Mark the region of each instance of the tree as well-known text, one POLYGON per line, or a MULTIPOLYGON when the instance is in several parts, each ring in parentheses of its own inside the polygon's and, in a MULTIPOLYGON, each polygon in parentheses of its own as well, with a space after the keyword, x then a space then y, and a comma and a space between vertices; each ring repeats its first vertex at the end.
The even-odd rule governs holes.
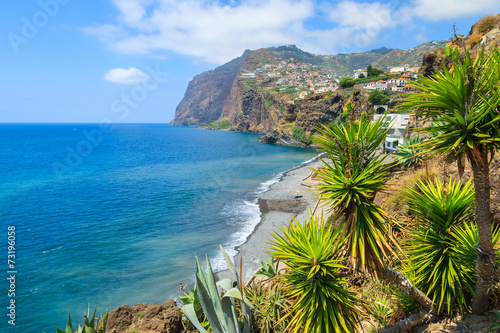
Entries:
POLYGON ((368 97, 369 102, 373 104, 374 105, 385 105, 386 102, 388 98, 387 93, 379 91, 380 90, 375 90, 371 92, 370 93, 368 97))
POLYGON ((367 68, 367 77, 370 77, 377 76, 384 73, 382 70, 375 68, 372 67, 372 65, 368 65, 367 68))
POLYGON ((333 213, 331 221, 338 221, 341 229, 341 236, 346 238, 345 247, 354 271, 365 270, 380 279, 395 285, 415 299, 425 308, 432 309, 432 301, 421 291, 414 287, 408 278, 385 265, 384 259, 388 259, 390 254, 395 254, 393 247, 399 250, 399 246, 389 231, 388 225, 389 217, 382 208, 374 203, 374 199, 377 192, 385 191, 388 170, 392 165, 383 162, 387 155, 377 155, 376 150, 386 138, 389 127, 385 126, 385 117, 373 122, 362 114, 360 121, 351 119, 343 125, 337 125, 333 123, 318 129, 319 135, 315 138, 318 145, 328 154, 329 162, 324 159, 320 169, 315 171, 322 183, 315 187, 320 193, 320 198, 325 204, 331 204, 333 213))
POLYGON ((352 79, 348 78, 344 78, 339 82, 339 86, 342 88, 346 88, 353 87, 355 85, 355 81, 352 79))
POLYGON ((368 65, 367 68, 367 77, 369 77, 373 76, 373 69, 372 65, 368 65))
POLYGON ((358 78, 362 79, 360 78, 365 78, 365 76, 362 72, 358 77, 358 78))
MULTIPOLYGON (((453 53, 453 72, 443 65, 443 72, 436 71, 434 75, 428 78, 421 78, 420 82, 413 85, 422 91, 409 95, 401 105, 402 108, 414 108, 417 116, 422 116, 424 120, 440 120, 423 129, 432 135, 430 139, 422 144, 425 150, 434 154, 455 153, 460 176, 463 174, 465 157, 470 161, 473 170, 476 206, 475 217, 479 237, 476 266, 478 278, 473 303, 473 312, 477 314, 483 313, 488 306, 488 298, 493 286, 495 253, 492 242, 492 214, 490 208, 490 193, 489 166, 491 159, 500 146, 500 85, 500 51, 494 50, 486 56, 483 49, 473 62, 467 49, 463 62, 459 58, 457 48, 453 53)), ((451 54, 447 49, 446 54, 451 54)))

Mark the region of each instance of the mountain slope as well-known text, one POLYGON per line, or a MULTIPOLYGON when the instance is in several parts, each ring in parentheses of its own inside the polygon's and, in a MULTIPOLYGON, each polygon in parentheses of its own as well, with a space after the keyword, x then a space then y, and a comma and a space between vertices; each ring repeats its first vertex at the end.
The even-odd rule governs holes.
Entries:
POLYGON ((400 49, 395 49, 380 57, 370 64, 375 68, 381 69, 385 72, 390 70, 390 68, 395 67, 401 66, 407 64, 411 67, 417 67, 421 64, 423 56, 427 53, 445 46, 450 40, 443 40, 441 41, 433 41, 422 44, 416 47, 404 50, 400 49))

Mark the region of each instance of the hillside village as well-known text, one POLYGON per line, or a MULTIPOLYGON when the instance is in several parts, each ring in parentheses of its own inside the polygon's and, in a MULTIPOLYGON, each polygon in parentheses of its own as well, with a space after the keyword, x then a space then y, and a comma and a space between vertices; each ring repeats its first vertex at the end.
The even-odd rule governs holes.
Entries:
MULTIPOLYGON (((339 90, 339 79, 335 77, 335 73, 330 70, 321 68, 317 65, 306 63, 292 59, 285 60, 278 58, 274 58, 274 63, 269 63, 257 66, 252 71, 242 70, 240 76, 241 79, 255 80, 257 84, 266 90, 270 91, 279 92, 296 93, 295 99, 301 99, 310 94, 321 93, 339 90)), ((402 92, 410 92, 415 89, 408 84, 412 81, 418 78, 418 67, 410 67, 406 65, 390 68, 390 74, 378 74, 378 79, 371 82, 357 84, 358 87, 370 91, 372 90, 402 92)), ((354 70, 353 77, 354 80, 359 80, 367 77, 367 68, 354 70)))
POLYGON ((252 72, 242 70, 240 78, 253 79, 260 79, 260 83, 264 84, 268 90, 273 89, 277 92, 293 89, 300 91, 297 98, 303 98, 310 93, 321 93, 338 89, 338 80, 334 78, 334 74, 331 70, 322 69, 318 66, 298 61, 293 59, 283 60, 276 58, 277 62, 273 64, 265 64, 255 68, 256 69, 252 72), (265 78, 271 81, 265 82, 265 78))
MULTIPOLYGON (((414 87, 410 86, 409 83, 418 79, 418 67, 409 67, 409 65, 403 65, 405 66, 394 67, 390 68, 389 74, 381 74, 377 76, 381 79, 375 81, 369 82, 362 86, 363 89, 370 90, 376 90, 383 91, 388 90, 398 92, 410 92, 414 91, 414 87)), ((357 79, 367 77, 367 69, 356 69, 353 74, 353 79, 357 79)))

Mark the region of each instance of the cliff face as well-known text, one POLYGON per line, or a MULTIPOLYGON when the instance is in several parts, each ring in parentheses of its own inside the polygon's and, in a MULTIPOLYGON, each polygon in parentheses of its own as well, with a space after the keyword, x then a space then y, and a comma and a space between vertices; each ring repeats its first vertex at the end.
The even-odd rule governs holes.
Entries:
POLYGON ((242 56, 231 61, 211 71, 205 72, 199 75, 195 76, 189 84, 184 97, 176 108, 175 118, 170 124, 183 126, 208 124, 218 120, 223 112, 225 102, 229 95, 235 81, 238 78, 239 72, 249 52, 245 52, 242 56))
POLYGON ((355 117, 359 117, 362 112, 367 112, 371 109, 371 104, 367 99, 366 94, 364 94, 359 90, 357 89, 351 92, 346 92, 342 93, 338 92, 330 95, 326 94, 321 94, 313 95, 308 98, 305 98, 303 102, 299 103, 296 108, 297 110, 296 125, 303 128, 308 135, 313 134, 319 124, 326 124, 335 120, 338 116, 342 114, 345 103, 350 100, 353 104, 353 109, 355 113, 355 117))

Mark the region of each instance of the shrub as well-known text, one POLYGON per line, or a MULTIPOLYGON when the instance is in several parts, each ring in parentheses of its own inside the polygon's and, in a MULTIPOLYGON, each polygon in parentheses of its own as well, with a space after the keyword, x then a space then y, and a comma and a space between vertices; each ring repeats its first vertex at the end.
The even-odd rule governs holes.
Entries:
POLYGON ((466 47, 471 48, 478 44, 481 40, 482 39, 482 35, 478 33, 474 33, 476 34, 471 35, 468 39, 466 43, 466 47))
MULTIPOLYGON (((90 319, 85 314, 84 327, 79 326, 75 333, 106 333, 106 326, 108 318, 108 312, 106 309, 106 313, 101 319, 100 326, 97 320, 99 319, 95 317, 97 305, 90 319), (98 327, 101 326, 101 328, 98 327)), ((68 312, 68 320, 64 331, 58 328, 56 328, 57 333, 71 333, 75 332, 70 314, 68 312)), ((90 314, 90 309, 89 307, 87 314, 90 314)))
POLYGON ((306 145, 308 145, 311 143, 311 139, 306 136, 303 129, 301 127, 294 125, 292 128, 292 139, 293 139, 302 143, 306 145))
POLYGON ((387 94, 387 93, 379 91, 380 90, 375 90, 371 92, 370 93, 368 97, 368 101, 374 105, 385 105, 386 102, 388 97, 387 94))
POLYGON ((287 332, 286 329, 290 321, 288 318, 284 319, 287 309, 290 305, 290 303, 284 296, 278 285, 273 285, 269 287, 265 287, 261 284, 255 285, 255 284, 250 287, 245 287, 245 290, 247 298, 255 307, 256 311, 254 311, 254 331, 266 333, 276 333, 287 332))
POLYGON ((424 158, 423 152, 421 150, 418 145, 424 140, 420 136, 416 135, 417 136, 413 136, 408 140, 404 139, 403 144, 398 147, 398 150, 395 156, 397 163, 404 168, 416 167, 420 165, 424 158))
POLYGON ((224 118, 222 118, 211 124, 207 125, 207 127, 211 128, 222 129, 226 129, 230 128, 230 124, 228 119, 224 118))
POLYGON ((342 78, 344 79, 340 80, 339 85, 341 88, 349 88, 354 86, 355 85, 355 81, 353 79, 347 78, 342 78))

